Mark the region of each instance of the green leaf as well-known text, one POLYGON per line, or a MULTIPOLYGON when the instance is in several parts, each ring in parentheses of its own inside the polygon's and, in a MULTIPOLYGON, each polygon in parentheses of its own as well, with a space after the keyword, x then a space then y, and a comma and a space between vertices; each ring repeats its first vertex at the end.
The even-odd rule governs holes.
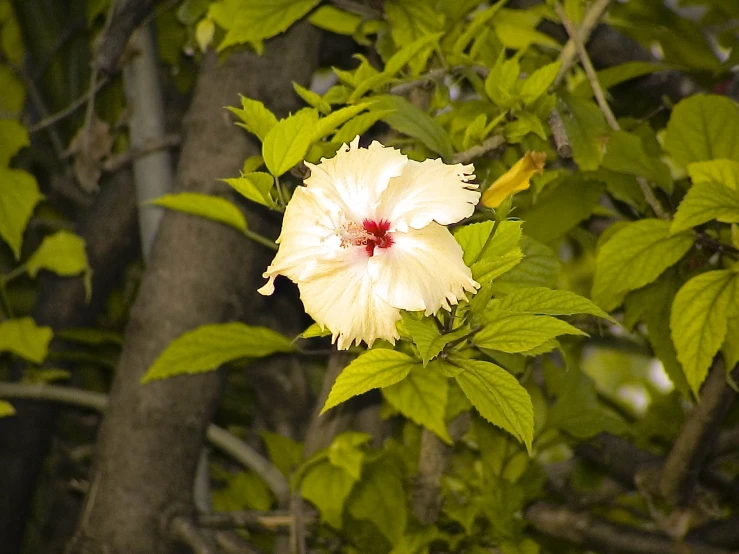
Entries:
POLYGON ((347 508, 352 517, 359 520, 372 522, 382 534, 393 544, 398 542, 401 538, 405 529, 407 520, 406 496, 402 482, 402 477, 398 469, 387 460, 382 459, 369 465, 365 470, 363 478, 357 485, 347 503, 347 508))
MULTIPOLYGON (((425 35, 436 32, 441 31, 443 26, 443 15, 430 3, 425 0, 389 0, 383 3, 386 18, 390 25, 390 29, 393 41, 397 47, 409 44, 425 35)), ((421 67, 413 67, 414 72, 419 71, 421 67)))
POLYGON ((331 335, 331 331, 326 328, 322 328, 318 323, 313 323, 304 331, 297 337, 305 339, 311 338, 329 336, 331 335))
POLYGON ((679 290, 673 303, 670 321, 670 327, 678 358, 682 366, 691 389, 697 395, 701 385, 707 375, 710 364, 724 341, 727 331, 727 322, 730 312, 739 310, 739 300, 737 284, 737 274, 730 270, 716 270, 706 272, 691 279, 679 290))
POLYGON ((671 232, 676 233, 704 223, 713 219, 726 223, 732 223, 739 222, 739 190, 730 188, 721 183, 710 181, 706 181, 693 184, 679 206, 671 226, 671 232))
POLYGON ((648 341, 657 357, 661 362, 667 374, 679 392, 684 395, 689 395, 689 387, 682 368, 678 360, 668 323, 670 319, 673 300, 681 284, 675 269, 666 271, 657 281, 628 294, 625 300, 624 326, 630 329, 640 320, 646 324, 648 341))
POLYGON ((35 178, 25 171, 0 168, 0 237, 8 243, 17 261, 20 257, 23 233, 38 202, 44 198, 40 192, 35 178))
POLYGON ((573 151, 573 158, 582 171, 596 171, 600 165, 603 154, 603 146, 604 138, 609 134, 609 129, 598 106, 593 101, 571 96, 563 95, 561 114, 573 151))
POLYGON ((599 249, 596 258, 596 266, 592 294, 593 300, 605 310, 610 311, 618 307, 627 292, 640 288, 656 280, 665 270, 679 261, 691 248, 695 239, 693 232, 683 232, 674 235, 670 235, 670 222, 656 219, 647 219, 622 225, 599 249))
POLYGON ((259 358, 282 352, 290 352, 294 349, 291 341, 280 334, 265 327, 255 327, 236 322, 204 325, 185 333, 171 342, 154 362, 142 379, 143 383, 183 374, 193 374, 215 370, 223 364, 242 358, 259 358))
POLYGON ((525 221, 524 230, 526 234, 537 240, 548 243, 552 243, 562 237, 580 222, 590 217, 597 205, 605 187, 599 182, 585 179, 580 172, 566 176, 557 186, 550 185, 542 192, 534 205, 521 213, 520 217, 525 221))
POLYGON ((493 5, 475 14, 472 21, 461 35, 455 41, 452 51, 455 56, 460 56, 471 42, 475 39, 486 25, 497 13, 505 4, 507 0, 500 0, 493 5))
POLYGON ((150 203, 170 209, 197 216, 228 225, 242 232, 247 231, 247 223, 242 213, 237 206, 224 198, 198 193, 177 193, 163 196, 152 201, 150 203))
POLYGON ((287 477, 291 474, 293 470, 299 466, 303 458, 303 444, 283 435, 266 431, 262 431, 261 436, 266 448, 267 453, 271 462, 279 469, 281 473, 287 477))
POLYGON ((393 110, 382 119, 395 130, 418 140, 431 150, 446 158, 451 158, 453 154, 453 148, 450 138, 438 120, 417 108, 402 97, 385 95, 373 97, 377 102, 372 105, 372 110, 393 110))
POLYGON ((30 145, 27 129, 17 121, 9 119, 0 119, 0 167, 4 167, 8 165, 12 157, 22 148, 30 145))
POLYGON ((325 5, 320 7, 311 14, 309 21, 314 25, 320 28, 334 33, 351 36, 355 33, 362 22, 362 16, 345 11, 330 5, 325 5))
POLYGON ((545 365, 544 375, 548 390, 555 392, 557 401, 549 412, 547 419, 547 426, 556 429, 560 429, 577 438, 584 439, 592 437, 604 431, 616 434, 621 434, 627 429, 622 417, 600 404, 593 380, 577 369, 571 369, 566 372, 550 365, 545 365))
POLYGON ((38 248, 25 263, 26 269, 31 277, 35 277, 40 269, 45 269, 51 271, 61 276, 73 276, 82 273, 90 273, 90 269, 85 249, 85 241, 76 234, 66 231, 59 231, 53 235, 45 237, 38 248))
POLYGON ((515 313, 524 313, 540 315, 550 315, 554 316, 561 315, 588 314, 603 318, 615 323, 614 319, 588 299, 566 290, 553 290, 542 287, 533 287, 518 290, 499 299, 495 299, 487 306, 492 310, 500 310, 515 313))
POLYGON ((497 106, 503 109, 507 109, 511 107, 516 103, 518 96, 516 92, 516 88, 520 71, 520 67, 517 58, 513 58, 509 60, 505 60, 505 51, 501 51, 496 63, 491 69, 485 81, 484 87, 487 95, 497 106))
POLYGON ((411 357, 403 353, 387 349, 376 348, 365 352, 350 363, 339 375, 331 390, 321 413, 353 397, 373 389, 392 385, 404 379, 416 363, 411 357))
MULTIPOLYGON (((305 109, 280 121, 272 128, 264 139, 262 155, 269 170, 275 177, 279 177, 304 159, 313 140, 313 135, 316 131, 317 119, 317 111, 310 109, 305 109)), ((339 112, 334 112, 330 117, 339 112)))
POLYGON ((273 208, 276 204, 270 193, 274 185, 274 178, 269 174, 262 172, 250 172, 252 173, 242 174, 240 178, 222 179, 241 195, 250 200, 268 207, 273 208))
POLYGON ((507 294, 522 288, 540 286, 552 288, 556 285, 561 268, 559 260, 556 254, 552 249, 524 234, 520 243, 524 256, 523 260, 512 269, 493 282, 492 289, 496 294, 507 294))
POLYGON ((255 135, 263 142, 270 130, 276 125, 278 121, 276 117, 270 110, 266 108, 262 102, 241 96, 242 107, 241 109, 230 107, 227 108, 241 119, 243 123, 238 124, 251 133, 255 135))
POLYGON ((634 134, 623 131, 616 131, 611 136, 607 144, 605 154, 602 161, 602 166, 616 172, 645 177, 658 184, 664 189, 669 191, 673 188, 669 169, 663 162, 647 153, 640 137, 634 134))
POLYGON ((0 352, 9 351, 25 359, 38 364, 42 363, 47 356, 49 343, 53 335, 52 328, 44 326, 37 326, 33 319, 29 317, 12 319, 0 322, 0 352))
POLYGON ((385 65, 384 73, 388 74, 392 76, 397 73, 416 56, 420 54, 425 50, 430 51, 434 46, 438 46, 438 42, 443 33, 435 33, 423 36, 414 41, 405 45, 388 59, 385 65))
POLYGON ((499 225, 495 235, 488 244, 488 238, 492 232, 495 223, 489 221, 467 225, 457 229, 453 235, 463 250, 463 260, 465 264, 471 267, 473 278, 482 284, 488 283, 514 268, 523 259, 523 253, 519 245, 522 235, 520 221, 503 220, 499 225))
POLYGON ((322 520, 338 530, 342 528, 342 515, 344 504, 355 483, 355 479, 345 470, 335 466, 325 460, 310 467, 306 472, 302 480, 301 489, 302 496, 314 504, 320 512, 322 520))
POLYGON ((677 164, 685 166, 691 163, 722 158, 739 161, 739 114, 733 101, 723 96, 696 94, 679 102, 673 110, 665 132, 664 143, 665 148, 677 164))
POLYGON ((382 393, 390 404, 403 415, 418 424, 432 431, 448 444, 452 443, 444 421, 448 394, 448 380, 446 376, 430 367, 415 365, 405 379, 391 386, 382 389, 382 393))
POLYGON ((524 82, 521 88, 520 96, 526 106, 531 104, 547 91, 554 81, 561 67, 561 62, 558 61, 539 68, 530 75, 524 82))
POLYGON ((312 107, 316 109, 323 114, 327 114, 331 112, 331 107, 329 103, 324 100, 320 95, 306 88, 295 82, 293 82, 293 87, 297 94, 307 103, 312 107))
POLYGON ((269 509, 274 501, 274 496, 265 482, 255 472, 240 472, 234 475, 226 474, 225 479, 227 483, 227 487, 218 489, 213 492, 213 508, 218 511, 238 511, 246 509, 264 511, 269 509))
POLYGON ((498 366, 489 362, 467 359, 457 359, 454 363, 465 370, 455 377, 457 382, 472 404, 485 419, 508 432, 525 444, 527 450, 531 453, 534 429, 534 414, 531 399, 525 388, 510 374, 498 366))
POLYGON ((509 123, 503 128, 503 133, 508 142, 514 143, 518 143, 530 133, 533 133, 543 140, 546 140, 547 135, 541 119, 536 115, 529 112, 521 111, 516 114, 516 120, 509 123))
POLYGON ((739 190, 739 163, 732 160, 718 159, 709 161, 692 163, 687 166, 687 170, 694 184, 705 182, 718 182, 731 189, 739 190))
POLYGON ((211 5, 209 15, 222 27, 228 31, 217 49, 221 51, 230 46, 250 42, 254 43, 274 36, 283 32, 295 22, 305 15, 318 4, 320 0, 250 0, 246 3, 242 0, 221 0, 211 5))
POLYGON ((5 417, 13 416, 16 412, 13 406, 8 402, 0 399, 0 418, 5 417))
POLYGON ((360 479, 362 471, 362 464, 365 456, 365 452, 358 448, 371 440, 372 436, 366 433, 347 431, 335 437, 328 449, 328 458, 331 464, 335 466, 343 469, 351 475, 356 480, 360 479))
MULTIPOLYGON (((332 133, 339 127, 346 122, 350 120, 369 107, 371 103, 363 103, 336 110, 327 116, 320 119, 318 121, 310 131, 311 137, 310 142, 316 142, 332 133)), ((356 135, 352 135, 347 141, 339 141, 335 138, 333 142, 348 142, 353 139, 356 135)))
POLYGON ((739 361, 739 317, 732 317, 727 320, 727 328, 726 339, 722 347, 722 352, 724 357, 726 370, 729 372, 733 371, 739 361))
POLYGON ((392 113, 392 110, 381 110, 379 111, 373 111, 355 116, 344 124, 335 134, 332 138, 333 143, 343 144, 351 142, 355 137, 363 134, 373 126, 378 121, 392 113))
POLYGON ((525 352, 537 347, 561 335, 574 335, 587 336, 584 332, 566 322, 550 316, 521 313, 513 313, 497 310, 493 310, 484 314, 483 319, 488 322, 483 329, 474 336, 473 341, 476 346, 508 353, 516 353, 525 352))

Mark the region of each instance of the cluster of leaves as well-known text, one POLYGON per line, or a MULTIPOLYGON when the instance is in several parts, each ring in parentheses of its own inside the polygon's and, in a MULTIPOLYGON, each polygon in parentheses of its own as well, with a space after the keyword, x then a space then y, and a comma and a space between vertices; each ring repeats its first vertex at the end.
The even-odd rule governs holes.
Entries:
MULTIPOLYGON (((481 210, 453 231, 475 279, 484 286, 469 301, 431 318, 404 312, 396 346, 381 342, 368 352, 358 348, 330 391, 324 411, 374 389, 392 429, 381 446, 367 434, 350 431, 337 435, 329 446, 304 460, 301 444, 268 432, 262 435, 268 457, 321 515, 312 539, 317 550, 371 553, 415 554, 438 550, 479 554, 497 546, 504 554, 533 554, 551 546, 529 530, 521 512, 529 502, 547 495, 547 464, 573 459, 572 447, 603 432, 627 436, 642 444, 669 444, 683 415, 680 401, 694 399, 718 353, 729 371, 739 362, 739 141, 737 104, 724 96, 700 94, 657 110, 657 117, 620 117, 620 130, 611 130, 583 72, 576 67, 563 74, 562 44, 541 31, 542 23, 560 23, 550 3, 523 10, 509 8, 505 2, 389 0, 360 14, 314 0, 185 0, 165 23, 174 25, 184 49, 216 47, 224 56, 234 47, 265 48, 264 41, 303 19, 330 32, 347 35, 376 55, 357 55, 353 68, 333 68, 331 87, 319 91, 293 85, 307 107, 280 119, 259 101, 245 97, 230 111, 261 144, 261 155, 245 159, 240 175, 223 180, 248 202, 282 213, 303 172, 302 162, 316 162, 356 136, 384 132, 383 143, 400 147, 412 159, 472 160, 483 191, 528 151, 545 151, 550 164, 529 190, 509 199, 494 213, 481 210), (450 450, 449 468, 441 478, 441 513, 433 524, 422 522, 414 512, 415 477, 427 438, 436 438, 450 450), (549 123, 553 114, 561 116, 575 163, 558 159, 549 123), (664 393, 648 375, 652 355, 661 362, 675 391, 664 393), (648 355, 617 352, 610 345, 624 339, 648 355), (643 409, 633 398, 645 393, 652 404, 643 409), (650 204, 645 187, 660 206, 650 204)), ((90 275, 82 238, 64 230, 32 241, 27 224, 44 199, 32 174, 17 167, 16 152, 28 145, 28 134, 17 118, 23 104, 24 84, 0 63, 0 112, 13 115, 0 121, 0 238, 11 248, 0 278, 0 350, 36 366, 45 362, 52 330, 16 315, 7 299, 9 282, 48 270, 63 276, 90 275)), ((627 62, 598 71, 599 86, 616 100, 624 82, 679 67, 707 85, 724 78, 739 58, 736 46, 724 63, 718 60, 701 27, 739 14, 723 0, 706 1, 701 23, 683 18, 662 3, 643 0, 614 4, 608 22, 647 47, 658 41, 664 54, 660 63, 627 62)), ((267 328, 231 323, 200 327, 174 340, 149 369, 144 381, 214 370, 224 364, 276 355, 299 356, 325 333, 315 324, 293 340, 267 328)), ((277 500, 255 472, 215 471, 213 478, 226 484, 213 498, 216 510, 269 510, 277 500)), ((221 197, 184 193, 160 197, 155 204, 223 222, 271 249, 275 244, 252 231, 237 204, 221 197)), ((20 42, 7 39, 14 24, 9 2, 0 0, 3 56, 16 64, 22 57, 20 42)), ((591 469, 577 464, 571 486, 578 492, 596 490, 599 482, 591 469)), ((582 22, 588 2, 567 0, 563 9, 576 24, 582 22)), ((614 503, 648 513, 650 501, 624 493, 614 503)), ((614 518, 639 526, 645 522, 617 506, 614 518)), ((105 2, 90 2, 90 20, 104 12, 105 2)), ((13 413, 10 404, 0 401, 0 415, 13 413)), ((715 38, 726 47, 732 29, 715 38)), ((163 48, 163 58, 174 62, 179 57, 163 48)))
MULTIPOLYGON (((11 64, 20 64, 23 58, 24 50, 18 25, 9 2, 0 2, 0 23, 3 32, 0 53, 9 65, 0 65, 0 80, 3 89, 0 110, 4 115, 0 122, 0 240, 10 249, 1 251, 0 265, 0 351, 19 358, 29 366, 28 374, 35 380, 48 380, 63 377, 67 373, 52 369, 33 371, 45 362, 52 337, 51 327, 37 325, 32 318, 16 316, 9 293, 13 281, 24 277, 35 279, 41 271, 49 271, 61 276, 83 276, 88 297, 91 291, 91 272, 87 259, 84 241, 72 232, 63 229, 25 242, 24 235, 35 212, 40 211, 44 200, 35 177, 28 171, 14 167, 15 156, 30 144, 28 131, 19 120, 25 96, 25 88, 11 69, 11 64)), ((10 415, 15 412, 7 401, 0 401, 0 415, 10 415)))
MULTIPOLYGON (((402 339, 394 346, 382 342, 359 354, 338 376, 323 411, 373 389, 382 389, 384 416, 403 423, 381 449, 369 447, 370 436, 352 431, 337 436, 330 446, 301 463, 298 445, 282 452, 268 448, 275 464, 292 468, 292 484, 318 508, 322 521, 350 544, 347 551, 407 553, 428 552, 432 542, 462 553, 497 545, 505 552, 539 552, 539 545, 524 534, 520 511, 527 502, 543 494, 543 464, 567 456, 566 443, 590 439, 601 432, 627 433, 623 414, 603 403, 603 367, 590 377, 575 367, 564 373, 560 361, 587 365, 581 339, 587 333, 566 320, 577 314, 589 314, 618 327, 613 313, 632 336, 644 337, 681 395, 697 394, 715 355, 722 350, 729 370, 738 362, 739 300, 736 259, 739 233, 733 224, 739 222, 736 105, 722 96, 696 95, 676 105, 665 130, 657 134, 649 121, 623 118, 620 130, 612 132, 593 96, 592 86, 577 69, 563 81, 557 43, 536 28, 542 20, 558 21, 547 4, 521 12, 498 3, 388 1, 382 14, 361 16, 311 0, 248 4, 225 0, 212 3, 196 26, 210 29, 201 35, 224 49, 246 43, 261 51, 264 41, 307 14, 312 24, 372 46, 383 61, 381 68, 360 54, 353 70, 334 68, 335 84, 320 94, 295 83, 295 91, 309 106, 280 120, 261 103, 244 97, 240 108, 230 108, 245 129, 262 141, 262 155, 246 160, 240 177, 225 180, 246 199, 277 211, 283 210, 303 160, 314 162, 382 122, 392 130, 383 141, 402 147, 411 158, 440 157, 449 163, 488 144, 508 145, 501 158, 472 158, 484 190, 527 150, 540 150, 555 158, 548 121, 554 109, 561 114, 577 168, 555 167, 534 180, 533 190, 515 197, 516 219, 508 219, 510 199, 492 217, 457 227, 454 234, 481 289, 470 301, 430 318, 406 312, 397 327, 402 339), (417 473, 423 428, 454 448, 451 470, 442 479, 443 516, 436 525, 423 526, 409 514, 413 474, 417 473), (672 218, 655 217, 642 187, 653 188, 662 203, 678 206, 672 218), (450 423, 473 407, 474 418, 462 437, 449 435, 450 423), (598 237, 579 224, 603 217, 614 222, 598 237), (552 246, 580 252, 563 269, 552 246), (406 93, 421 88, 425 100, 408 101, 406 93), (537 360, 544 383, 535 380, 531 360, 537 360), (367 528, 368 521, 382 535, 379 541, 367 528)), ((175 341, 149 371, 146 380, 212 369, 235 359, 303 351, 299 344, 266 329, 229 324, 198 329, 175 341)), ((628 62, 597 73, 603 90, 645 75, 689 63, 674 36, 659 35, 668 51, 663 63, 628 62)), ((245 231, 243 216, 223 199, 179 197, 159 201, 168 207, 205 215, 245 231)), ((665 415, 657 401, 640 425, 648 437, 665 415)), ((584 15, 584 2, 566 2, 565 9, 576 22, 584 15)), ((627 31, 645 41, 653 39, 633 17, 627 31)), ((596 351, 599 363, 607 369, 626 360, 596 351)), ((324 335, 315 324, 298 339, 324 335)), ((610 401, 633 413, 627 400, 611 396, 610 401)), ((614 20, 627 17, 625 5, 614 9, 614 20)), ((658 400, 662 395, 649 383, 648 391, 658 400)), ((587 329, 609 333, 607 325, 587 329)))

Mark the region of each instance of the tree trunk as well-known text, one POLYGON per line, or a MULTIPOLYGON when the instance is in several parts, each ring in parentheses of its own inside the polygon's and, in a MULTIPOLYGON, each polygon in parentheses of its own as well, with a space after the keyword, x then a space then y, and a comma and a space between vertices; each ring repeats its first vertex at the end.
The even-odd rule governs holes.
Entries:
MULTIPOLYGON (((191 216, 169 211, 163 218, 131 316, 98 445, 97 466, 78 531, 68 550, 73 553, 92 552, 111 554, 167 554, 176 550, 162 519, 179 514, 187 517, 193 509, 192 485, 205 430, 217 406, 223 385, 222 372, 183 376, 141 386, 140 380, 150 365, 171 341, 199 325, 226 321, 240 316, 246 298, 252 307, 256 301, 253 289, 269 255, 229 227, 191 216)), ((189 112, 184 123, 184 140, 173 192, 222 193, 225 187, 216 179, 236 175, 245 157, 259 153, 255 144, 234 124, 223 107, 238 104, 238 92, 260 99, 280 113, 297 106, 290 80, 307 81, 315 67, 317 56, 317 30, 302 24, 267 44, 264 57, 249 53, 233 54, 220 63, 212 52, 205 57, 189 112)), ((250 226, 258 228, 255 214, 249 214, 250 226)))

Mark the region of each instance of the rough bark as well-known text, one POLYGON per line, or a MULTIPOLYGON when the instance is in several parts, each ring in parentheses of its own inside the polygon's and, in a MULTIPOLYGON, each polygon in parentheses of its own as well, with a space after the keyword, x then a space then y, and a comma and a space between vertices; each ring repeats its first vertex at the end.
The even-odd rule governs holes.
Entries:
MULTIPOLYGON (((217 372, 182 377, 141 385, 139 381, 152 362, 172 340, 198 325, 229 320, 241 315, 245 297, 253 309, 253 284, 263 269, 264 252, 230 228, 205 220, 169 211, 163 218, 130 320, 98 445, 97 466, 77 536, 67 550, 73 553, 90 551, 111 554, 140 554, 176 552, 162 518, 180 516, 189 517, 193 509, 192 484, 205 430, 219 401, 224 374, 217 372)), ((221 193, 224 187, 216 179, 237 174, 243 159, 259 151, 235 125, 222 107, 238 103, 238 92, 261 99, 281 113, 296 106, 290 81, 306 81, 315 66, 317 55, 316 30, 301 24, 267 45, 264 58, 250 53, 233 54, 219 64, 213 54, 205 56, 191 106, 184 124, 184 140, 175 182, 175 192, 221 193)))
MULTIPOLYGON (((93 292, 90 303, 86 302, 82 278, 61 278, 51 274, 43 274, 40 281, 40 292, 32 314, 38 324, 51 326, 55 331, 66 328, 91 325, 112 290, 119 282, 123 270, 139 253, 133 184, 130 171, 122 171, 106 184, 87 215, 81 221, 76 231, 85 239, 88 260, 93 270, 93 292)), ((57 408, 46 402, 17 400, 14 404, 17 412, 17 417, 0 419, 0 489, 0 536, 6 552, 19 552, 26 521, 30 513, 33 494, 54 430, 57 408)))

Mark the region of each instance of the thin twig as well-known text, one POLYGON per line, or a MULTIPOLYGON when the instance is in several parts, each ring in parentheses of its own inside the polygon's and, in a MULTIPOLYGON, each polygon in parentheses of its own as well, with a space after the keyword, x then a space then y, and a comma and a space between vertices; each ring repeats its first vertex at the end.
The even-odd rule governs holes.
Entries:
MULTIPOLYGON (((292 526, 294 522, 294 514, 290 510, 266 512, 265 511, 246 511, 203 513, 198 516, 198 525, 202 527, 223 528, 227 528, 266 529, 272 531, 278 530, 279 528, 292 526)), ((314 512, 309 510, 304 512, 303 519, 305 523, 311 523, 316 520, 317 516, 314 512)))
POLYGON ((501 135, 494 135, 484 140, 481 144, 475 146, 469 149, 458 153, 453 156, 452 161, 454 163, 467 163, 489 152, 496 150, 505 144, 506 142, 505 138, 501 135))
POLYGON ((102 169, 106 172, 114 172, 133 162, 135 159, 160 150, 171 148, 177 146, 181 143, 181 136, 177 134, 164 135, 160 140, 150 141, 140 148, 133 148, 125 152, 109 157, 103 164, 102 169))
POLYGON ((193 554, 215 554, 216 552, 214 548, 204 536, 194 523, 194 522, 183 516, 176 516, 169 524, 169 531, 173 539, 188 546, 192 550, 193 554))
POLYGON ((418 78, 407 82, 401 83, 390 88, 388 93, 395 95, 403 95, 418 87, 423 87, 442 79, 450 73, 449 70, 442 68, 438 68, 432 70, 418 78))
MULTIPOLYGON (((279 470, 258 452, 223 428, 211 424, 208 428, 206 436, 210 443, 262 477, 278 499, 287 497, 289 493, 289 486, 285 478, 279 470)), ((107 408, 108 398, 105 394, 73 388, 50 385, 32 385, 21 383, 0 383, 0 398, 24 398, 57 402, 102 412, 107 408)))
POLYGON ((28 128, 28 132, 31 134, 35 133, 68 117, 77 111, 81 107, 93 96, 110 81, 106 76, 97 81, 94 90, 88 90, 86 93, 75 100, 68 106, 62 110, 45 118, 28 128))
POLYGON ((262 552, 249 543, 248 543, 240 536, 233 531, 217 531, 215 535, 215 539, 218 546, 227 554, 262 554, 262 552))
POLYGON ((573 153, 572 147, 566 131, 565 126, 559 111, 555 108, 550 113, 548 119, 548 123, 551 129, 558 155, 562 158, 571 158, 573 153))
MULTIPOLYGON (((543 502, 536 502, 525 511, 524 516, 540 533, 559 538, 576 545, 581 545, 594 550, 612 552, 627 552, 633 554, 670 554, 680 551, 678 545, 667 535, 639 530, 632 527, 614 524, 568 508, 543 502)), ((695 554, 730 554, 730 551, 701 543, 691 542, 686 544, 686 551, 695 554)))
MULTIPOLYGON (((593 30, 598 24, 609 5, 612 0, 597 0, 588 11, 585 15, 581 24, 577 31, 577 36, 583 44, 587 43, 593 30)), ((571 37, 561 51, 559 58, 561 65, 559 72, 554 83, 555 88, 560 84, 575 62, 577 55, 575 43, 571 34, 571 37)))
MULTIPOLYGON (((562 6, 559 2, 555 2, 554 7, 574 45, 594 94, 599 107, 611 129, 619 132, 620 126, 608 103, 603 90, 598 80, 597 74, 578 32, 574 27, 562 6)), ((647 202, 659 218, 665 220, 669 219, 669 214, 665 211, 645 178, 638 176, 637 181, 647 202)))

